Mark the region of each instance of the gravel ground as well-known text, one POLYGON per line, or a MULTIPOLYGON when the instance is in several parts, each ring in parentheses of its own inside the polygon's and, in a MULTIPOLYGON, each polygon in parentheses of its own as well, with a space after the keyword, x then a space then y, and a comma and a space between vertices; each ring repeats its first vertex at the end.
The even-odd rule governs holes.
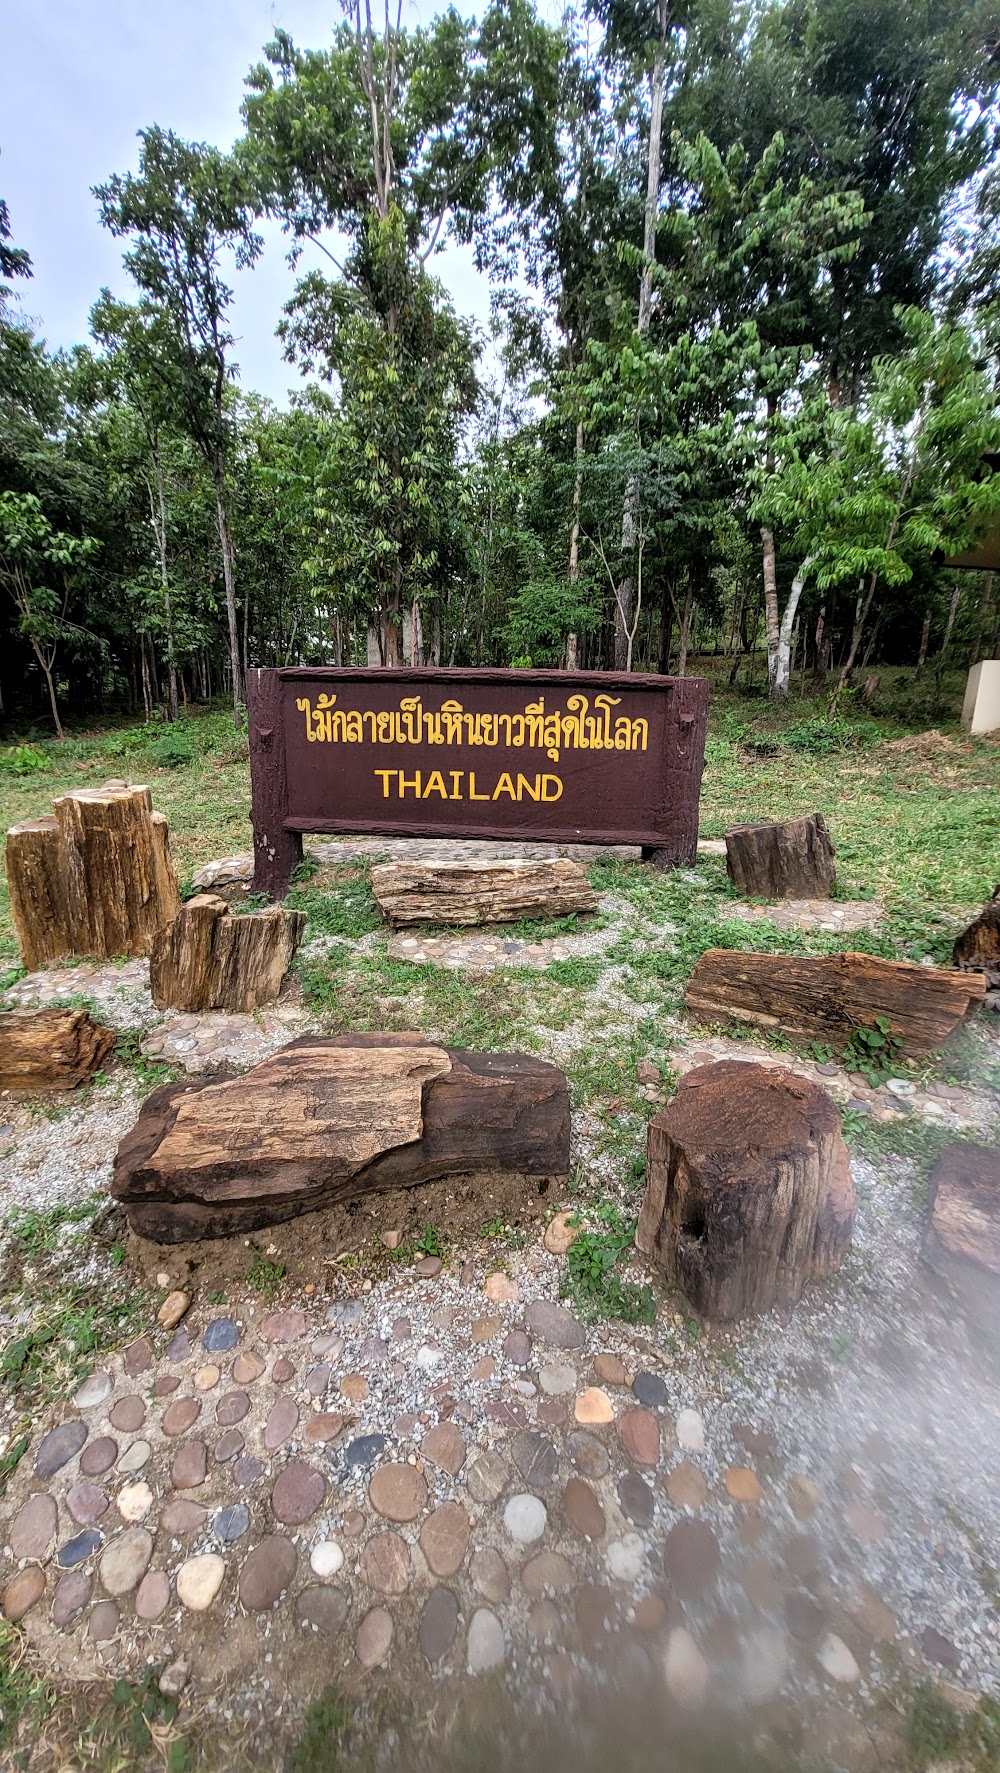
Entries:
MULTIPOLYGON (((1000 1697, 1000 1514, 995 1503, 1000 1450, 1000 1375, 974 1332, 929 1288, 918 1261, 920 1226, 910 1160, 853 1161, 859 1209, 853 1252, 835 1282, 814 1289, 786 1322, 770 1315, 729 1334, 703 1334, 667 1302, 649 1331, 611 1323, 589 1326, 584 1348, 567 1355, 535 1345, 523 1365, 499 1353, 489 1382, 472 1375, 485 1350, 470 1334, 474 1318, 495 1313, 506 1332, 522 1330, 526 1301, 558 1297, 565 1263, 536 1240, 455 1249, 441 1273, 422 1278, 409 1268, 372 1280, 350 1266, 332 1270, 329 1293, 278 1299, 306 1313, 305 1337, 336 1335, 335 1375, 362 1374, 369 1387, 338 1449, 360 1432, 385 1435, 390 1456, 407 1461, 427 1421, 452 1420, 477 1447, 507 1454, 512 1428, 483 1413, 486 1400, 517 1402, 530 1426, 546 1392, 539 1371, 554 1360, 572 1364, 576 1389, 594 1384, 594 1358, 617 1353, 628 1373, 646 1371, 664 1379, 668 1394, 659 1412, 665 1458, 693 1462, 709 1486, 708 1514, 725 1552, 724 1607, 736 1618, 746 1684, 755 1633, 761 1658, 781 1636, 785 1694, 828 1701, 831 1691, 853 1709, 897 1679, 896 1664, 1000 1697), (819 1576, 814 1584, 832 1626, 858 1653, 858 1677, 838 1686, 810 1646, 788 1640, 781 1613, 748 1614, 741 1568, 756 1550, 788 1590, 790 1537, 797 1532, 788 1486, 798 1473, 816 1483, 819 1497, 807 1530, 819 1576), (889 1611, 895 1636, 892 1656, 861 1654, 856 1636, 861 1584, 889 1611), (727 1498, 727 1472, 752 1465, 765 1489, 759 1520, 727 1498), (694 1409, 702 1423, 703 1445, 678 1447, 678 1417, 694 1409), (498 1302, 483 1291, 491 1271, 508 1275, 518 1296, 498 1302), (411 1329, 390 1366, 371 1338, 391 1343, 401 1316, 411 1329), (398 1425, 408 1415, 424 1421, 407 1438, 398 1425), (759 1437, 748 1454, 743 1429, 759 1437)), ((47 1115, 20 1105, 0 1132, 0 1206, 45 1210, 77 1204, 107 1186, 115 1146, 134 1121, 142 1091, 133 1074, 116 1067, 108 1082, 47 1115)), ((295 1662, 297 1639, 280 1615, 250 1633, 230 1589, 218 1612, 198 1619, 176 1608, 158 1636, 157 1658, 189 1650, 204 1663, 207 1707, 254 1722, 299 1705, 296 1697, 274 1701, 295 1662), (226 1638, 245 1668, 236 1692, 212 1698, 211 1687, 227 1669, 226 1638)), ((193 1066, 219 1051, 219 1031, 205 1018, 162 1018, 150 1001, 143 962, 120 968, 76 968, 19 982, 12 1001, 58 1001, 75 991, 94 999, 112 1024, 152 1032, 159 1050, 193 1066)), ((996 1131, 997 1099, 987 1090, 952 1090, 937 1100, 926 1089, 905 1100, 840 1075, 821 1079, 840 1101, 882 1120, 912 1115, 940 1125, 996 1131)), ((634 1032, 648 1012, 608 969, 575 1026, 534 1029, 541 1055, 567 1066, 598 1042, 634 1032)), ((555 1651, 532 1638, 527 1610, 517 1599, 503 1615, 507 1676, 516 1691, 558 1704, 555 1651)), ((608 1118, 587 1106, 574 1114, 573 1157, 593 1184, 635 1213, 621 1159, 607 1148, 608 1118)), ((349 1544, 351 1515, 365 1514, 369 1469, 340 1464, 335 1499, 308 1527, 309 1544, 332 1538, 344 1544, 353 1586, 360 1566, 349 1544)), ((293 1002, 265 1028, 259 1018, 226 1018, 226 1062, 242 1069, 314 1022, 293 1002)), ((678 1022, 663 1024, 663 1062, 680 1071, 707 1055, 780 1062, 748 1042, 689 1037, 678 1022)), ((123 1630, 106 1650, 74 1642, 67 1672, 130 1671, 150 1652, 146 1635, 123 1630)), ((602 956, 619 937, 642 934, 629 902, 607 895, 605 927, 560 941, 577 956, 602 956)), ((68 1225, 56 1250, 88 1287, 112 1278, 106 1253, 68 1225)), ((666 1505, 659 1500, 627 1602, 632 1609, 657 1589, 666 1505)), ((231 1295, 225 1309, 255 1334, 265 1313, 258 1298, 231 1295)), ((570 1646, 569 1660, 599 1677, 613 1664, 609 1656, 570 1646)), ((722 1615, 694 1603, 690 1626, 708 1645, 722 1615)), ((498 1518, 483 1506, 482 1540, 511 1555, 498 1518)), ((727 1699, 726 1655, 706 1649, 715 1695, 727 1699)), ((25 1322, 25 1299, 10 1292, 0 1307, 7 1330, 25 1322)), ((433 1503, 455 1495, 455 1484, 424 1466, 433 1503)), ((623 1107, 620 1129, 641 1150, 642 1119, 623 1107)), ((13 1484, 6 1516, 32 1485, 27 1461, 13 1484)), ((194 1300, 192 1334, 219 1308, 194 1300)), ((434 1678, 463 1675, 462 1660, 445 1660, 434 1678)), ((357 1678, 353 1628, 343 1668, 357 1678)), ((653 1081, 642 1092, 653 1106, 665 1092, 653 1081)), ((277 1227, 268 1252, 280 1260, 283 1228, 277 1227)), ((597 1580, 589 1550, 580 1573, 597 1580)), ((46 1650, 64 1662, 68 1640, 46 1650)), ((110 1362, 118 1388, 126 1384, 117 1360, 110 1362)), ((400 1602, 400 1644, 410 1602, 400 1602)), ((212 1544, 210 1531, 187 1551, 212 1544)))

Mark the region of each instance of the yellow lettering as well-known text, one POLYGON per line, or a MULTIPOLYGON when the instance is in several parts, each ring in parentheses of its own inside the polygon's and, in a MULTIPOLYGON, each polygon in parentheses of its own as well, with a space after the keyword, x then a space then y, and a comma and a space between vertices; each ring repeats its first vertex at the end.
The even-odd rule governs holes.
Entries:
POLYGON ((400 799, 404 798, 406 788, 409 787, 413 789, 417 798, 421 798, 421 789, 422 779, 421 772, 417 771, 412 779, 407 779, 401 769, 398 773, 399 780, 398 795, 400 799))
POLYGON ((458 800, 462 798, 461 791, 459 785, 465 772, 463 771, 453 771, 449 772, 452 780, 452 789, 450 798, 458 800))
POLYGON ((473 801, 488 801, 490 798, 489 794, 477 794, 475 783, 475 772, 469 771, 470 786, 469 793, 469 799, 473 801))
POLYGON ((521 800, 523 793, 537 802, 540 796, 540 777, 535 775, 533 785, 523 774, 519 774, 517 780, 517 799, 521 800))
POLYGON ((383 784, 383 798, 389 798, 389 776, 395 776, 400 772, 393 770, 376 770, 372 773, 378 778, 381 777, 383 784))
POLYGON ((518 799, 513 783, 509 774, 505 772, 501 774, 491 798, 496 801, 502 794, 507 794, 513 800, 518 799))
POLYGON ((541 797, 543 801, 556 801, 561 797, 563 790, 561 779, 554 775, 545 774, 541 778, 541 797), (554 785, 555 793, 548 792, 549 785, 554 785))
POLYGON ((422 798, 428 798, 433 791, 445 799, 449 798, 440 771, 433 771, 423 792, 422 798))

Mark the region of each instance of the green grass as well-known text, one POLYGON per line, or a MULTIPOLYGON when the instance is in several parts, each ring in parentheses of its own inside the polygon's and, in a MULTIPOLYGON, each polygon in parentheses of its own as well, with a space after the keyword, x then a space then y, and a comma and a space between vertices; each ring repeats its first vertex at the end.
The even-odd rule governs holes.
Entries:
POLYGON ((621 1279, 620 1269, 623 1259, 634 1244, 636 1221, 627 1219, 612 1202, 603 1202, 589 1209, 589 1216, 601 1229, 583 1229, 569 1248, 566 1268, 561 1284, 561 1295, 571 1301, 578 1316, 587 1321, 597 1318, 616 1319, 632 1324, 652 1324, 657 1314, 651 1287, 621 1279))
POLYGON ((246 1283, 253 1290, 259 1293, 267 1300, 272 1300, 278 1292, 286 1274, 286 1266, 283 1262, 271 1260, 258 1248, 253 1248, 251 1264, 246 1274, 246 1283))

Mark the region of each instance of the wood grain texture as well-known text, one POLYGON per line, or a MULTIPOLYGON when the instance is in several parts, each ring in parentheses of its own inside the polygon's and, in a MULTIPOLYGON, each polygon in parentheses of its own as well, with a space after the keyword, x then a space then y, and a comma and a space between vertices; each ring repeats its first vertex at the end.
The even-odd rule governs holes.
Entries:
POLYGON ((822 957, 747 953, 711 948, 699 958, 685 994, 685 1008, 706 1023, 722 1023, 732 1019, 803 1039, 830 1037, 844 1044, 858 1027, 874 1027, 876 1017, 885 1018, 892 1033, 902 1042, 901 1053, 916 1056, 935 1050, 986 994, 982 975, 932 968, 852 952, 822 957))
POLYGON ((479 1054, 432 1046, 420 1033, 303 1037, 238 1079, 213 1084, 169 1085, 152 1093, 116 1154, 111 1193, 125 1205, 132 1230, 165 1243, 250 1231, 335 1202, 457 1174, 500 1169, 529 1176, 564 1176, 569 1170, 569 1102, 566 1078, 556 1067, 524 1054, 479 1054))
POLYGON ((1000 886, 997 886, 986 906, 958 937, 954 945, 952 960, 955 967, 961 970, 978 971, 984 974, 988 988, 995 990, 1000 984, 1000 886))
POLYGON ((1000 1344, 1000 1153, 959 1140, 942 1151, 931 1173, 922 1254, 923 1264, 955 1302, 997 1348, 1000 1344))
POLYGON ((79 1008, 0 1012, 0 1089, 12 1091, 69 1090, 76 1087, 97 1070, 113 1046, 115 1037, 112 1031, 95 1024, 87 1012, 79 1008))
POLYGON ((727 1060, 689 1071, 674 1098, 651 1122, 648 1135, 647 1186, 637 1230, 637 1249, 660 1267, 698 1314, 712 1321, 728 1321, 797 1302, 807 1282, 834 1274, 850 1247, 856 1204, 838 1108, 822 1088, 786 1070, 727 1060))
POLYGON ((180 903, 165 817, 152 811, 150 789, 111 781, 100 788, 75 790, 54 800, 54 816, 13 826, 7 833, 6 858, 12 917, 25 966, 31 971, 49 961, 78 955, 102 958, 148 954, 158 929, 177 914, 180 903))
POLYGON ((582 868, 571 860, 559 858, 551 860, 472 861, 436 864, 394 861, 372 867, 372 885, 375 899, 385 916, 394 924, 434 923, 448 925, 471 925, 512 922, 524 917, 558 917, 595 910, 599 901, 582 868))
POLYGON ((780 823, 744 825, 732 828, 726 835, 728 876, 736 889, 748 897, 768 900, 791 899, 820 899, 830 897, 835 881, 835 851, 822 814, 815 813, 780 823))
POLYGON ((157 1008, 175 1007, 190 1012, 217 1010, 247 1012, 275 1000, 305 930, 306 914, 280 907, 232 916, 224 899, 214 894, 199 894, 183 905, 177 917, 156 934, 150 958, 150 989, 157 1008))

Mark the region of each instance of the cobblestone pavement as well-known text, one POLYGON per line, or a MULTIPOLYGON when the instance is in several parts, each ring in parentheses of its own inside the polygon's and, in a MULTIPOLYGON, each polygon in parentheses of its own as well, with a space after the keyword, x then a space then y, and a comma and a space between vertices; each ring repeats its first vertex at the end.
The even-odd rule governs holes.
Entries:
POLYGON ((863 929, 875 929, 884 913, 879 901, 801 900, 788 900, 763 905, 735 902, 726 906, 726 914, 748 922, 766 920, 780 929, 818 930, 844 934, 863 929))
POLYGON ((2 1609, 23 1623, 51 1672, 137 1674, 149 1660, 166 1669, 165 1685, 203 1693, 240 1673, 247 1708, 260 1701, 265 1683, 295 1691, 298 1665, 317 1646, 331 1677, 413 1666, 432 1679, 506 1668, 511 1679, 567 1696, 577 1676, 622 1658, 637 1675, 659 1669, 673 1698, 693 1707, 811 1693, 860 1702, 885 1674, 884 1656, 975 1688, 1000 1683, 1000 1628, 977 1583, 976 1558, 989 1558, 997 1524, 981 1482, 992 1434, 978 1380, 949 1378, 941 1353, 928 1375, 905 1374, 905 1334, 862 1375, 794 1372, 809 1342, 806 1306, 796 1349, 769 1323, 746 1332, 740 1352, 755 1367, 756 1401, 724 1365, 694 1373, 664 1324, 651 1333, 589 1328, 553 1299, 570 1230, 559 1220, 511 1265, 518 1279, 474 1252, 450 1269, 428 1256, 357 1296, 299 1298, 278 1308, 243 1300, 224 1308, 171 1295, 150 1331, 88 1377, 69 1404, 39 1427, 0 1513, 2 1609), (900 1395, 919 1382, 925 1419, 900 1395), (769 1364, 777 1389, 759 1383, 769 1364))

